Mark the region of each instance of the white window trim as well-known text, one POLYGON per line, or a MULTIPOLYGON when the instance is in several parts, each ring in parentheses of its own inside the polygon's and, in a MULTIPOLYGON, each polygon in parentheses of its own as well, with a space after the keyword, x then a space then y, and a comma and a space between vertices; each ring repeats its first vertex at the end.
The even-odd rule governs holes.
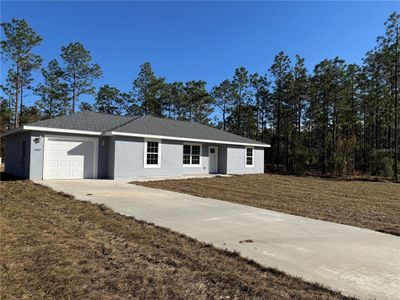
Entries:
MULTIPOLYGON (((182 146, 182 163, 183 167, 189 167, 193 168, 198 167, 202 167, 202 155, 203 149, 202 144, 198 143, 185 143, 182 145, 198 146, 200 146, 200 152, 199 157, 200 155, 199 164, 192 164, 192 154, 191 152, 190 155, 190 163, 188 164, 183 164, 183 149, 184 147, 182 146)), ((191 147, 191 151, 192 153, 192 148, 191 147)))
POLYGON ((161 168, 161 140, 157 139, 144 139, 144 168, 161 168), (157 142, 158 144, 158 163, 157 165, 151 164, 147 164, 147 142, 157 142))
POLYGON ((254 151, 254 147, 245 147, 245 161, 244 161, 245 163, 245 167, 249 168, 254 167, 254 159, 255 161, 254 156, 255 158, 254 151), (250 165, 247 164, 247 149, 252 149, 252 164, 250 165))

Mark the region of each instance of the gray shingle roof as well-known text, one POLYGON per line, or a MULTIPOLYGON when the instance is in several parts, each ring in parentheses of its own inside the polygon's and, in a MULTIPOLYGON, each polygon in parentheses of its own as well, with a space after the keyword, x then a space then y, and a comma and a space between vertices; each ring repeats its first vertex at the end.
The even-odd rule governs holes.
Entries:
POLYGON ((40 121, 28 124, 27 126, 44 127, 75 130, 92 131, 105 133, 110 131, 124 133, 152 135, 192 139, 211 140, 236 143, 265 145, 263 143, 250 139, 197 123, 186 121, 179 121, 148 116, 138 117, 132 117, 118 116, 100 113, 90 112, 80 112, 68 115, 47 120, 40 121))
POLYGON ((103 132, 111 130, 133 120, 133 117, 129 117, 119 116, 107 114, 84 111, 68 115, 40 121, 28 124, 27 126, 47 127, 64 129, 79 130, 90 131, 103 132))
POLYGON ((154 135, 169 136, 183 138, 187 138, 207 140, 213 140, 229 142, 242 143, 258 144, 262 145, 263 143, 250 139, 207 126, 195 122, 183 121, 179 121, 148 116, 140 117, 129 122, 114 130, 119 132, 130 133, 154 135))

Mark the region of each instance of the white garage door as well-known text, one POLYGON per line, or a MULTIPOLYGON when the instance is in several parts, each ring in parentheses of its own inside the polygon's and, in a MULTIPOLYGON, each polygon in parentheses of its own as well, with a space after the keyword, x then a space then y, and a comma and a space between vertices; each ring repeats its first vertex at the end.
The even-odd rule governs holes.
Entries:
POLYGON ((96 178, 96 159, 97 145, 95 139, 85 138, 46 137, 45 141, 44 170, 43 179, 77 179, 96 178))

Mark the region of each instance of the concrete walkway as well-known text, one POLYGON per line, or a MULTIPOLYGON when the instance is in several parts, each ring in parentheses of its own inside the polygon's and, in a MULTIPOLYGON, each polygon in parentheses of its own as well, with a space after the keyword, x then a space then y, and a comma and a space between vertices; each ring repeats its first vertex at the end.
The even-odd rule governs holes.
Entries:
POLYGON ((242 256, 250 258, 266 266, 282 270, 290 274, 299 276, 308 281, 316 281, 346 294, 365 299, 400 299, 400 237, 380 233, 355 227, 320 221, 212 199, 201 198, 183 194, 147 188, 130 184, 125 181, 97 180, 64 180, 52 181, 36 181, 57 190, 70 194, 79 199, 104 204, 119 213, 127 215, 162 226, 225 249, 239 251, 242 256))

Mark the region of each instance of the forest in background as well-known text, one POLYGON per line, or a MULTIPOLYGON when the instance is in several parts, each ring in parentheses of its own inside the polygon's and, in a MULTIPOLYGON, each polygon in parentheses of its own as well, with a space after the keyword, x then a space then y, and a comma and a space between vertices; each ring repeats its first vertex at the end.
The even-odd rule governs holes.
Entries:
POLYGON ((350 176, 358 174, 399 179, 399 112, 400 14, 392 13, 384 24, 382 36, 377 37, 376 46, 365 54, 362 64, 349 64, 339 57, 324 60, 308 71, 301 56, 289 57, 283 52, 278 53, 265 74, 252 74, 244 67, 238 67, 229 78, 208 90, 205 81, 171 82, 155 74, 149 61, 142 64, 138 75, 133 81, 131 91, 122 91, 107 84, 95 90, 94 81, 102 76, 101 67, 92 61, 91 53, 80 43, 74 42, 62 47, 60 55, 43 66, 41 56, 34 50, 44 39, 30 27, 25 20, 15 19, 1 23, 4 37, 1 42, 1 58, 10 66, 6 78, 2 78, 0 114, 2 132, 39 120, 46 119, 86 110, 119 115, 146 115, 197 122, 270 144, 271 148, 266 150, 266 170, 294 174, 313 172, 334 176, 350 176), (32 106, 24 105, 24 98, 28 91, 38 98, 32 106), (81 102, 82 95, 95 95, 95 103, 81 102), (39 84, 33 79, 32 72, 40 70, 43 79, 39 84))

